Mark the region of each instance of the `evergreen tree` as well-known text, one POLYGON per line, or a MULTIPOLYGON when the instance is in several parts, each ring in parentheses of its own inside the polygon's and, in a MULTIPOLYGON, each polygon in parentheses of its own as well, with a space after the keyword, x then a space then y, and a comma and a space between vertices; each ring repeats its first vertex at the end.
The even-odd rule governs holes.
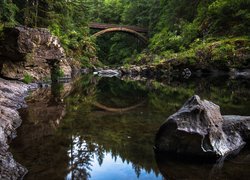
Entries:
POLYGON ((13 0, 1 0, 0 3, 0 23, 2 23, 6 26, 13 26, 18 23, 16 21, 15 19, 15 16, 18 10, 18 7, 11 1, 13 0))

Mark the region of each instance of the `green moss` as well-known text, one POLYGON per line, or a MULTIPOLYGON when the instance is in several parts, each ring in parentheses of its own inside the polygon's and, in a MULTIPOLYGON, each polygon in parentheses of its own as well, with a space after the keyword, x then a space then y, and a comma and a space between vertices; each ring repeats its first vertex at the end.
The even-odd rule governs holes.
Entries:
POLYGON ((0 21, 0 41, 3 37, 3 30, 4 26, 0 21))
POLYGON ((129 69, 131 65, 127 63, 122 66, 126 69, 129 69))
POLYGON ((55 67, 52 71, 51 77, 52 81, 57 81, 59 77, 60 78, 64 76, 64 72, 62 71, 63 70, 58 67, 55 67))
POLYGON ((145 53, 138 56, 135 62, 138 64, 153 64, 155 65, 163 63, 170 60, 173 60, 179 62, 176 64, 183 64, 190 65, 198 67, 200 66, 205 67, 214 67, 220 69, 227 69, 231 67, 243 68, 249 66, 249 62, 247 59, 248 55, 249 57, 250 38, 245 36, 241 37, 235 37, 231 38, 219 37, 210 37, 203 41, 197 39, 191 44, 189 49, 182 48, 182 51, 176 52, 169 50, 164 51, 157 55, 150 54, 150 55, 145 54, 145 53), (150 57, 154 59, 149 62, 150 57))
POLYGON ((25 73, 24 76, 23 82, 27 84, 31 83, 33 81, 33 77, 27 73, 25 73))

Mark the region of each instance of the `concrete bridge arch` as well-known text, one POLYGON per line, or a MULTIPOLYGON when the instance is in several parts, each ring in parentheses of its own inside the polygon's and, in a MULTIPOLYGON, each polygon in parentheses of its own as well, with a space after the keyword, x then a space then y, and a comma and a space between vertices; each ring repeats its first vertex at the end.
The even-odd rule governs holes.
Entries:
POLYGON ((98 29, 102 30, 98 32, 93 35, 93 36, 97 37, 107 33, 116 32, 122 32, 131 34, 135 36, 139 39, 146 44, 148 43, 148 38, 144 35, 141 33, 147 33, 147 29, 134 26, 123 26, 110 24, 92 23, 91 25, 90 23, 90 28, 94 29, 98 29))

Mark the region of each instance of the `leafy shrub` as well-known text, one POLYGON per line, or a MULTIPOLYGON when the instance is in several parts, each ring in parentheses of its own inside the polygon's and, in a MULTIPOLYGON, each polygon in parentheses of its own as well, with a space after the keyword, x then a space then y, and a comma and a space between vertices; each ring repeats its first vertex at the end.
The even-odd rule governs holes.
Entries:
POLYGON ((27 73, 24 74, 23 82, 27 84, 31 83, 33 81, 33 77, 27 73))
POLYGON ((155 35, 150 41, 150 48, 153 52, 158 53, 167 50, 171 49, 175 51, 178 51, 180 46, 181 46, 182 42, 182 37, 179 35, 168 30, 168 28, 163 28, 161 32, 155 35))
POLYGON ((52 71, 51 77, 52 81, 57 81, 58 79, 59 78, 64 76, 64 72, 58 67, 54 67, 52 71))
POLYGON ((223 43, 216 47, 214 48, 212 52, 212 64, 216 65, 217 67, 225 69, 225 68, 230 66, 233 60, 233 58, 235 50, 235 46, 231 44, 223 43))

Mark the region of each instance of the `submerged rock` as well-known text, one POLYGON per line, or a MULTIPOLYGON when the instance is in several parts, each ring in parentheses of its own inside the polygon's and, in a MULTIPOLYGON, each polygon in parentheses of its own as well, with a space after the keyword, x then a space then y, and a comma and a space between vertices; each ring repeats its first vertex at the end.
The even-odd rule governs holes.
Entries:
POLYGON ((105 77, 116 77, 120 75, 119 71, 117 70, 108 69, 106 70, 102 70, 94 72, 94 74, 97 74, 98 76, 105 77))
POLYGON ((224 156, 232 153, 243 147, 249 139, 250 117, 230 116, 222 116, 220 112, 220 107, 212 102, 206 100, 202 101, 199 96, 195 95, 186 102, 181 109, 166 120, 160 128, 156 136, 155 143, 156 150, 160 152, 170 152, 180 154, 189 154, 197 156, 218 157, 224 156))
POLYGON ((35 85, 27 85, 23 83, 14 81, 7 81, 0 78, 0 179, 21 179, 27 173, 27 169, 18 163, 14 160, 12 154, 8 150, 8 140, 13 139, 16 135, 15 129, 19 127, 21 123, 21 119, 17 110, 25 105, 24 101, 24 97, 29 89, 33 89, 35 85))
POLYGON ((229 73, 231 78, 233 79, 240 78, 246 79, 250 79, 250 69, 246 69, 240 70, 232 68, 231 70, 230 68, 230 73, 229 73))
POLYGON ((249 166, 250 162, 249 151, 244 151, 237 156, 232 159, 226 159, 222 158, 215 161, 208 161, 208 159, 204 159, 199 157, 195 158, 196 157, 173 156, 172 154, 168 155, 167 153, 162 154, 160 153, 156 154, 155 158, 158 168, 162 175, 166 180, 221 180, 219 179, 228 180, 234 180, 236 179, 247 180, 249 179, 249 166))

